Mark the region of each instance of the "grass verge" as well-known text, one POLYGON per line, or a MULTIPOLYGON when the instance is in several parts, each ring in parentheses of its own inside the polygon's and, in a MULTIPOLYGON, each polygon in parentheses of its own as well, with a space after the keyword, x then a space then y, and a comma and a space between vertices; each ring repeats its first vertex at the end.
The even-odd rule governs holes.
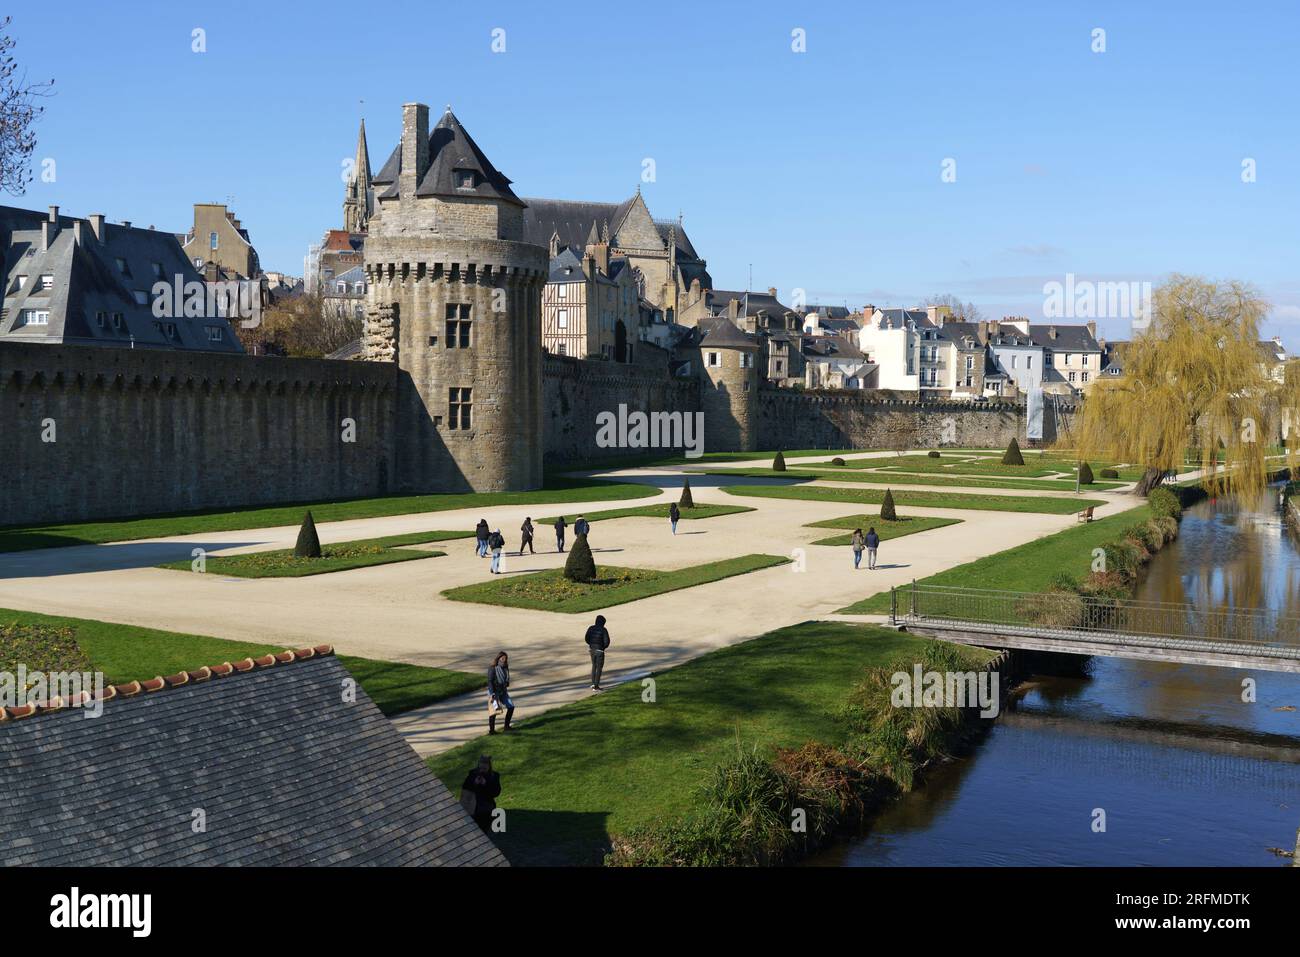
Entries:
POLYGON ((478 739, 427 760, 430 767, 455 793, 481 753, 491 753, 504 786, 498 804, 507 810, 510 827, 493 838, 515 865, 599 864, 611 846, 611 835, 698 809, 700 788, 713 768, 735 753, 738 739, 768 751, 776 747, 798 747, 811 740, 838 744, 845 734, 835 714, 868 668, 883 665, 900 654, 921 652, 931 642, 891 630, 837 623, 809 622, 715 651, 655 676, 655 703, 644 703, 639 680, 528 719, 526 697, 516 697, 523 720, 512 735, 478 739))
MULTIPOLYGON (((894 521, 884 521, 878 515, 858 515, 812 523, 804 527, 817 527, 847 529, 861 528, 865 533, 869 527, 874 527, 882 542, 933 529, 960 523, 961 519, 939 518, 918 516, 912 517, 902 517, 894 521)), ((837 546, 850 544, 853 535, 848 533, 831 537, 812 542, 815 545, 837 546)))
MULTIPOLYGON (((285 650, 285 646, 243 642, 76 618, 5 609, 0 609, 0 637, 10 631, 10 626, 67 631, 95 670, 104 673, 106 682, 117 684, 285 650)), ((392 715, 483 687, 483 676, 450 670, 340 655, 340 659, 384 714, 392 715)), ((6 660, 14 651, 0 647, 0 661, 6 660)))
MULTIPOLYGON (((893 494, 896 505, 926 508, 943 508, 1053 514, 1067 514, 1081 511, 1090 506, 1103 507, 1108 503, 1101 500, 1081 498, 1059 498, 1047 496, 988 496, 972 494, 902 490, 894 489, 893 494)), ((872 489, 851 489, 811 486, 753 486, 723 486, 722 491, 735 496, 776 498, 881 505, 885 491, 872 489)))
POLYGON ((644 485, 552 476, 543 489, 524 492, 479 493, 445 493, 410 496, 395 496, 328 502, 310 502, 279 506, 181 513, 82 523, 16 526, 0 529, 0 552, 6 552, 165 537, 211 532, 300 525, 305 511, 310 509, 317 524, 343 520, 462 509, 574 502, 627 500, 659 495, 660 489, 644 485))
MULTIPOLYGON (((1047 591, 1061 574, 1082 578, 1087 575, 1093 561, 1093 550, 1111 542, 1127 528, 1150 517, 1150 509, 1144 505, 1108 517, 1067 529, 944 571, 920 580, 920 584, 991 589, 1034 593, 1047 591)), ((881 592, 839 610, 838 614, 882 614, 890 611, 890 592, 881 592)))
MULTIPOLYGON (((913 475, 905 472, 863 471, 846 467, 827 467, 817 469, 801 468, 776 471, 769 469, 735 469, 710 471, 704 474, 805 479, 887 485, 891 486, 908 485, 1043 491, 1074 492, 1074 480, 1034 479, 1004 479, 962 476, 949 474, 913 475)), ((1082 490, 1103 491, 1123 487, 1121 482, 1095 482, 1082 486, 1082 490)))
POLYGON ((442 595, 453 600, 566 613, 577 613, 601 609, 788 563, 790 559, 780 556, 754 554, 670 571, 602 566, 597 566, 597 580, 589 583, 572 582, 565 578, 561 569, 516 576, 508 576, 443 591, 442 595))
MULTIPOLYGON (((205 557, 205 574, 251 578, 302 577, 419 559, 445 556, 446 552, 435 550, 416 550, 406 546, 438 541, 471 537, 473 532, 454 532, 432 531, 323 545, 320 558, 297 558, 293 549, 281 549, 227 556, 214 555, 205 557)), ((192 561, 178 561, 155 566, 165 569, 193 572, 192 561)))
MULTIPOLYGON (((585 513, 584 517, 590 522, 630 517, 653 517, 667 519, 671 503, 664 504, 597 511, 585 513)), ((704 519, 726 515, 754 511, 752 507, 708 504, 698 504, 692 507, 680 509, 681 520, 704 519)), ((553 516, 536 520, 542 524, 554 524, 558 518, 553 516)), ((566 523, 571 526, 577 517, 577 513, 564 515, 566 523)))

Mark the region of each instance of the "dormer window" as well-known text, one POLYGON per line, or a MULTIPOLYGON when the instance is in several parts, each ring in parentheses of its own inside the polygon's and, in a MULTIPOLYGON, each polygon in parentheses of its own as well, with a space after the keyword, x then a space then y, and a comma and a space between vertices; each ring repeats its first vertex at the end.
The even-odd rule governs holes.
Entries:
POLYGON ((161 279, 163 274, 163 268, 161 263, 154 262, 151 263, 153 274, 156 278, 161 279))
POLYGON ((464 189, 474 189, 476 184, 475 181, 475 173, 471 170, 456 170, 455 175, 457 188, 464 189))
POLYGON ((131 273, 128 265, 125 259, 119 257, 115 259, 115 263, 120 273, 125 276, 130 277, 131 273))
POLYGON ((42 274, 40 277, 40 289, 45 290, 51 289, 54 284, 54 276, 51 274, 42 274))

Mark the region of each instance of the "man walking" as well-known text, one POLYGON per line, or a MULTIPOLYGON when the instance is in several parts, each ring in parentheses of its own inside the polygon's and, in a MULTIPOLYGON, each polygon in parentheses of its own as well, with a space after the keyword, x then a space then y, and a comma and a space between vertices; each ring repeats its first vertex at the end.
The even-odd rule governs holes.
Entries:
POLYGON ((866 536, 865 541, 868 557, 868 566, 869 570, 876 570, 877 554, 880 541, 880 537, 872 526, 866 536))
POLYGON ((526 546, 530 554, 535 554, 533 543, 534 530, 530 517, 526 517, 524 522, 521 528, 522 536, 521 546, 519 552, 522 557, 526 546))
POLYGON ((582 535, 589 535, 590 523, 586 520, 584 516, 580 514, 575 520, 574 527, 575 536, 582 535))
POLYGON ((488 524, 485 520, 480 519, 476 527, 476 540, 477 556, 481 558, 486 557, 488 550, 488 543, 490 536, 490 532, 488 524))
POLYGON ((560 515, 554 525, 557 544, 557 550, 560 554, 564 552, 565 534, 567 526, 564 517, 560 515))
POLYGON ((677 501, 670 504, 669 516, 673 536, 675 535, 678 522, 680 519, 680 511, 677 501))
POLYGON ((488 543, 492 555, 490 571, 493 575, 500 573, 501 556, 505 543, 504 537, 498 529, 491 533, 488 543))
POLYGON ((585 641, 588 647, 591 661, 591 688, 595 691, 601 691, 600 682, 604 663, 605 653, 610 644, 609 634, 605 626, 606 620, 604 616, 598 615, 594 624, 586 630, 585 641))

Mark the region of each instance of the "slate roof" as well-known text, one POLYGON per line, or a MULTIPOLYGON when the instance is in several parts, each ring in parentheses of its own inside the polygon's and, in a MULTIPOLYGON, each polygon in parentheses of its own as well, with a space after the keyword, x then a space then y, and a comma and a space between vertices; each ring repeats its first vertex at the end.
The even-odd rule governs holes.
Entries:
POLYGON ((702 347, 713 348, 759 348, 759 344, 755 337, 743 331, 726 317, 708 317, 700 321, 696 328, 699 343, 702 347))
MULTIPOLYGON (((561 246, 585 249, 593 226, 602 234, 607 226, 610 237, 615 234, 637 198, 633 196, 619 203, 564 200, 529 197, 525 198, 524 226, 525 242, 549 247, 552 237, 558 235, 561 246)), ((684 270, 697 264, 700 259, 683 227, 675 222, 655 220, 654 226, 666 248, 670 235, 674 235, 679 264, 684 270)))
POLYGON ((736 300, 741 305, 737 315, 757 315, 762 312, 777 319, 792 310, 780 302, 777 297, 766 292, 715 290, 709 290, 709 305, 714 315, 726 315, 731 300, 736 300))
POLYGON ((0 777, 6 784, 0 807, 0 866, 217 865, 504 865, 507 861, 357 685, 355 702, 345 702, 342 692, 351 676, 327 646, 116 686, 93 719, 79 708, 7 708, 0 718, 0 777), (191 825, 201 808, 207 829, 196 834, 191 825))
POLYGON ((97 239, 88 220, 57 214, 57 233, 43 250, 42 229, 49 215, 12 207, 0 207, 0 276, 4 282, 0 338, 55 344, 61 343, 239 353, 243 348, 227 320, 219 317, 155 319, 152 309, 152 286, 159 281, 203 282, 173 233, 103 222, 104 239, 97 239), (23 319, 24 310, 49 311, 48 325, 25 325, 23 319), (52 275, 52 287, 46 291, 40 288, 40 276, 52 275), (222 329, 220 340, 208 339, 208 326, 222 329), (163 322, 172 324, 176 334, 170 337, 158 326, 163 322), (110 318, 115 314, 122 316, 121 328, 115 328, 110 318), (97 314, 106 313, 105 326, 98 326, 97 314), (18 288, 19 276, 27 277, 23 289, 18 288))
MULTIPOLYGON (((502 200, 517 205, 524 205, 510 187, 511 181, 495 168, 449 108, 431 131, 428 143, 429 167, 416 189, 416 196, 462 197, 469 196, 502 200), (455 173, 467 170, 474 173, 474 187, 461 187, 455 173)), ((373 180, 377 194, 385 199, 399 196, 399 177, 401 170, 401 146, 400 142, 373 180)))
POLYGON ((1103 350, 1101 369, 1104 373, 1112 375, 1123 375, 1123 352, 1129 343, 1126 339, 1116 341, 1107 341, 1103 350))
POLYGON ((879 309, 882 317, 879 328, 884 329, 903 329, 909 321, 917 325, 929 325, 928 313, 924 309, 916 310, 911 310, 899 308, 879 309))
POLYGON ((817 314, 822 318, 823 322, 828 319, 837 320, 846 320, 852 314, 848 307, 844 306, 833 306, 813 305, 808 307, 807 314, 817 314))
POLYGON ((1055 351, 1084 352, 1101 352, 1101 346, 1086 326, 1074 324, 1030 324, 1029 329, 1030 337, 1036 345, 1055 351), (1057 337, 1052 339, 1051 332, 1054 328, 1057 337))

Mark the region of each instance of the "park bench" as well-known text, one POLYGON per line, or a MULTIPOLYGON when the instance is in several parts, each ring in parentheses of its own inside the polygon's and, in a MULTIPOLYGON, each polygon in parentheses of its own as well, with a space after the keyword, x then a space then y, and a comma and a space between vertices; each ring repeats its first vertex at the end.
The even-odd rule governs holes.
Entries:
POLYGON ((1079 522, 1091 522, 1093 519, 1094 506, 1090 506, 1085 510, 1080 512, 1077 517, 1079 522))

